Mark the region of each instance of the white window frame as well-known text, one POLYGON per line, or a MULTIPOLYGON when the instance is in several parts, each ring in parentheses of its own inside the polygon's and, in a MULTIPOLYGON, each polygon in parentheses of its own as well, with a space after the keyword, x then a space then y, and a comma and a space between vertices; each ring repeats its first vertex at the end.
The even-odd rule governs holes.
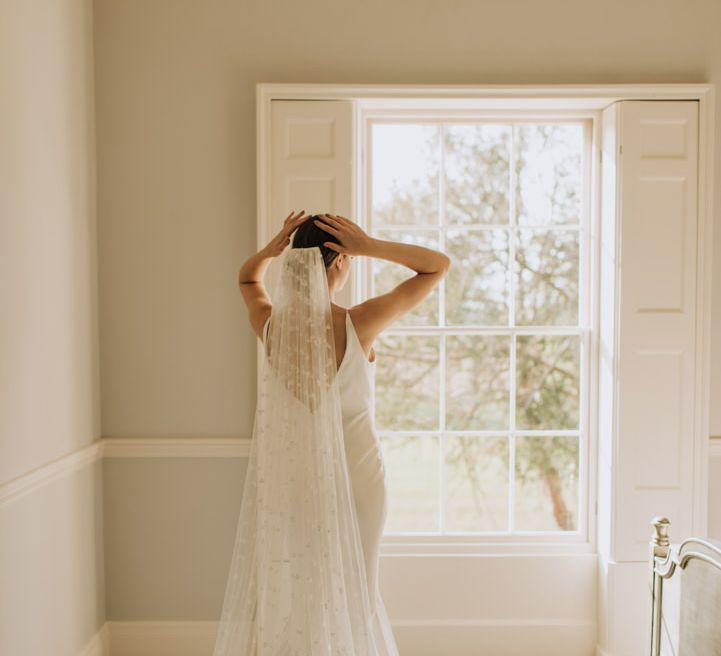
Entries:
MULTIPOLYGON (((533 434, 572 435, 579 437, 579 455, 578 526, 575 531, 537 531, 485 532, 481 534, 438 534, 426 532, 409 532, 401 534, 384 534, 382 541, 383 546, 403 545, 412 540, 432 546, 453 541, 457 546, 472 547, 481 544, 580 544, 592 542, 589 532, 589 509, 595 501, 594 491, 596 486, 589 481, 589 475, 595 471, 595 432, 589 417, 591 400, 597 398, 590 389, 597 372, 597 349, 592 348, 596 339, 598 318, 594 310, 598 304, 598 278, 591 274, 597 258, 598 237, 597 232, 598 215, 594 208, 596 188, 592 181, 598 176, 597 160, 594 156, 600 139, 600 117, 598 112, 586 110, 551 110, 540 113, 532 109, 508 111, 486 109, 466 110, 460 117, 457 112, 418 108, 396 109, 367 107, 365 101, 359 101, 358 108, 361 147, 356 149, 358 162, 365 174, 358 180, 360 201, 357 217, 363 229, 371 230, 372 202, 370 184, 364 184, 372 180, 372 125, 379 123, 421 123, 463 124, 486 122, 509 124, 513 122, 534 123, 549 121, 556 123, 582 122, 584 132, 583 215, 579 221, 579 302, 579 327, 568 329, 554 327, 499 326, 497 330, 464 329, 456 327, 388 327, 387 334, 440 334, 444 332, 476 334, 509 334, 512 339, 519 334, 578 334, 580 338, 580 368, 579 429, 573 430, 533 431, 533 434)), ((525 433, 515 429, 515 417, 511 416, 508 430, 478 431, 461 431, 465 434, 507 435, 509 440, 509 476, 514 476, 515 435, 525 433)), ((359 302, 370 295, 372 288, 372 267, 368 260, 361 260, 362 273, 352 302, 359 302)), ((445 414, 445 387, 444 348, 442 339, 440 355, 439 412, 442 420, 445 414)), ((509 300, 514 301, 513 263, 514 257, 513 240, 509 240, 509 300)), ((515 350, 512 345, 510 354, 511 400, 515 393, 515 350)), ((441 442, 446 428, 441 426, 437 431, 412 430, 413 434, 437 433, 441 442)), ((513 516, 513 486, 510 477, 509 515, 513 516)), ((498 226, 512 232, 516 225, 512 219, 508 225, 498 226)), ((441 250, 445 250, 443 229, 439 227, 441 250)), ((439 299, 441 318, 444 313, 444 300, 442 292, 439 299)), ((439 461, 441 486, 443 486, 443 463, 439 461)), ((402 225, 395 229, 413 229, 414 226, 402 225)), ((551 229, 568 227, 547 226, 551 229)))
MULTIPOLYGON (((364 130, 363 121, 374 115, 423 111, 445 117, 452 115, 459 119, 476 116, 507 118, 516 115, 585 117, 592 119, 591 203, 586 244, 591 286, 591 339, 585 351, 588 356, 586 436, 586 527, 570 535, 553 535, 551 539, 543 539, 543 534, 503 536, 435 536, 423 535, 383 536, 382 555, 427 555, 543 553, 591 553, 596 550, 597 482, 596 466, 597 430, 598 272, 597 239, 600 217, 600 178, 601 110, 614 102, 624 100, 699 100, 699 244, 703 245, 703 254, 698 259, 699 302, 698 343, 702 345, 696 356, 699 388, 707 391, 704 397, 698 399, 700 420, 694 436, 697 454, 705 454, 709 422, 711 247, 713 161, 709 143, 713 145, 714 87, 709 84, 568 85, 465 85, 355 85, 260 83, 256 85, 257 121, 257 172, 258 247, 264 245, 272 235, 274 218, 269 216, 270 108, 272 100, 355 100, 354 119, 354 181, 353 200, 354 216, 365 222, 364 163, 359 161, 364 130)), ((359 275, 350 281, 351 303, 361 299, 367 284, 359 275)), ((699 484, 695 508, 707 508, 707 499, 700 496, 705 487, 699 484)), ((703 464, 699 462, 696 470, 701 471, 703 464)))

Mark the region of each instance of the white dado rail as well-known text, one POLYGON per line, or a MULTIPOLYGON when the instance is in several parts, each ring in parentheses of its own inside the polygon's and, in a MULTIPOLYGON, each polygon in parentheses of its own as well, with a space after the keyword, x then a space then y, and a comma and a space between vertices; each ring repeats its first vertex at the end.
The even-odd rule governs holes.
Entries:
POLYGON ((0 507, 26 495, 49 483, 83 468, 103 458, 171 458, 175 457, 192 458, 226 458, 230 457, 245 458, 249 456, 251 436, 237 437, 190 437, 186 438, 162 437, 141 437, 103 438, 77 450, 39 467, 0 486, 0 507))
MULTIPOLYGON (((175 457, 192 458, 226 458, 230 457, 245 458, 249 456, 251 436, 233 437, 106 437, 39 467, 15 479, 0 485, 0 507, 13 501, 65 475, 69 474, 103 458, 171 458, 175 457)), ((721 436, 715 436, 709 439, 709 459, 721 459, 721 436)))

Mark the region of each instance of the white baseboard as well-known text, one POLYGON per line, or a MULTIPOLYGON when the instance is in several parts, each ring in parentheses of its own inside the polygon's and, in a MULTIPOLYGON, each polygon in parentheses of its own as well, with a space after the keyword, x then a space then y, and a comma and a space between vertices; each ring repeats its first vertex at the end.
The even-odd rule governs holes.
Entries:
POLYGON ((610 656, 612 655, 608 652, 604 650, 598 645, 596 647, 596 656, 610 656))
POLYGON ((214 621, 192 621, 140 622, 112 621, 105 624, 109 626, 110 644, 110 656, 211 656, 214 646, 218 623, 214 621))
MULTIPOLYGON (((593 653, 596 637, 596 624, 584 622, 464 621, 405 621, 391 622, 402 656, 514 656, 529 654, 536 656, 589 656, 593 653)), ((113 622, 106 623, 109 633, 110 653, 93 652, 92 656, 154 656, 212 656, 218 622, 113 622)), ((597 649, 596 656, 610 656, 597 649)))
POLYGON ((110 656, 109 624, 106 622, 101 628, 90 640, 84 649, 80 652, 80 656, 110 656))

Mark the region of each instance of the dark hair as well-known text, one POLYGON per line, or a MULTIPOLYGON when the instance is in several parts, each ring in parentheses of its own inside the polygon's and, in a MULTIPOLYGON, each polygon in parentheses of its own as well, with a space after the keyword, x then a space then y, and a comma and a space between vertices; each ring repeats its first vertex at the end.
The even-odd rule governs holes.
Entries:
POLYGON ((296 230, 291 245, 292 248, 307 248, 318 246, 320 249, 326 269, 335 261, 339 253, 323 245, 326 242, 340 243, 337 237, 315 225, 314 220, 322 220, 319 215, 312 215, 305 220, 296 230))

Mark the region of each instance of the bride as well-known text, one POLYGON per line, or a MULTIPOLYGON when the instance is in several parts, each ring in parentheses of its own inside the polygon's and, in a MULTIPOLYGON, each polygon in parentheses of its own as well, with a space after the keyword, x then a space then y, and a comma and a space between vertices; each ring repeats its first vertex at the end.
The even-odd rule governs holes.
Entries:
POLYGON ((386 515, 386 484, 381 449, 370 405, 375 354, 371 345, 382 330, 421 302, 447 273, 451 261, 445 254, 424 247, 372 238, 348 218, 332 214, 308 215, 304 211, 288 214, 279 233, 240 267, 239 282, 251 324, 264 349, 254 427, 231 563, 213 656, 398 656, 398 650, 380 593, 378 578, 379 547, 386 515), (375 257, 403 265, 417 272, 390 291, 347 309, 332 303, 333 293, 344 286, 355 256, 375 257), (273 257, 281 257, 281 270, 272 299, 262 283, 265 271, 273 257))

